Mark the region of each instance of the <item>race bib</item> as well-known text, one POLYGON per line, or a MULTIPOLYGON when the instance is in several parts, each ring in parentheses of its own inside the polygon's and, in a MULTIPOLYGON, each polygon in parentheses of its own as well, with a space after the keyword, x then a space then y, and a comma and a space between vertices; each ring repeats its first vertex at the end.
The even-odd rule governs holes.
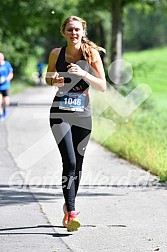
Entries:
POLYGON ((85 107, 85 99, 86 95, 85 94, 75 93, 66 93, 65 95, 60 98, 60 102, 59 109, 74 111, 78 111, 83 112, 85 107))
POLYGON ((0 84, 2 84, 6 81, 6 77, 2 76, 0 76, 0 84))

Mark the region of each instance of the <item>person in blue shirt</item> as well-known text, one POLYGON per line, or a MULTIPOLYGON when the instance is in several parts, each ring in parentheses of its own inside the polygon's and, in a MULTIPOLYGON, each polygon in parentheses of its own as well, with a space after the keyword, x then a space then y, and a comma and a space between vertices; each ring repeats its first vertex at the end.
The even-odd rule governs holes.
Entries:
POLYGON ((39 81, 40 86, 42 83, 43 85, 44 80, 43 79, 43 73, 45 65, 44 63, 40 62, 37 64, 38 75, 39 81))
POLYGON ((10 63, 10 62, 4 60, 4 54, 0 52, 0 120, 4 119, 7 115, 6 107, 8 106, 10 101, 9 98, 9 94, 10 82, 13 78, 13 69, 10 63))
POLYGON ((38 75, 39 73, 39 78, 43 76, 43 69, 45 65, 44 63, 40 62, 37 64, 38 75))

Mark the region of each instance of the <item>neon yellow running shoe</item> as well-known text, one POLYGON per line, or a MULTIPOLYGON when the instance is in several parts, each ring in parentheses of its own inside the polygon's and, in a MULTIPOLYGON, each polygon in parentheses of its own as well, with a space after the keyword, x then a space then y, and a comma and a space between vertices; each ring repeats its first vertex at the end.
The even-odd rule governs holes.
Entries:
POLYGON ((77 217, 79 213, 80 212, 72 211, 69 213, 67 228, 68 233, 69 232, 78 231, 79 226, 80 228, 80 223, 78 219, 77 218, 77 217))

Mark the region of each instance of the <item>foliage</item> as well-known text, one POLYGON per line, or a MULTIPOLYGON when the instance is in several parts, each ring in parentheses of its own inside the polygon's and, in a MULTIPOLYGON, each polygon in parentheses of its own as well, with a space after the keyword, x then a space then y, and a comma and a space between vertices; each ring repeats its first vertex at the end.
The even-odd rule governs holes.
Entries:
MULTIPOLYGON (((0 49, 5 55, 8 60, 12 62, 15 70, 15 75, 23 72, 28 62, 31 61, 31 56, 36 56, 37 61, 43 59, 46 63, 50 50, 56 46, 60 46, 64 41, 60 33, 60 24, 65 18, 71 15, 77 15, 82 17, 87 20, 88 26, 88 37, 98 44, 99 44, 107 49, 107 55, 110 59, 111 49, 111 8, 113 0, 108 0, 104 1, 98 0, 91 0, 85 4, 85 0, 60 0, 62 1, 54 0, 7 0, 1 1, 0 8, 0 49)), ((135 48, 140 49, 146 48, 152 46, 163 45, 166 41, 166 14, 162 11, 162 7, 166 10, 165 0, 143 0, 139 1, 125 0, 121 0, 124 10, 124 31, 125 49, 135 48), (150 33, 150 29, 152 31, 152 21, 153 21, 155 29, 150 33)))
POLYGON ((154 47, 157 46, 161 46, 166 44, 167 42, 167 22, 166 14, 162 8, 156 8, 151 10, 149 6, 145 6, 142 8, 137 8, 140 6, 130 5, 132 6, 128 6, 126 10, 124 32, 124 47, 126 50, 130 50, 134 49, 137 50, 141 50, 154 47))

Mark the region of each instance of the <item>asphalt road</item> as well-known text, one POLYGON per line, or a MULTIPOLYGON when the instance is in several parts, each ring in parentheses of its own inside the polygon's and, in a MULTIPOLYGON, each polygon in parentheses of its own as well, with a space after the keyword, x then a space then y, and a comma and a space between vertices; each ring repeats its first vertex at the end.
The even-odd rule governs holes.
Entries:
POLYGON ((166 252, 167 242, 166 234, 167 226, 167 196, 166 185, 158 183, 158 178, 118 157, 92 141, 88 145, 84 162, 83 173, 81 184, 76 202, 77 208, 80 212, 79 216, 81 227, 78 232, 69 233, 62 226, 63 211, 62 213, 63 198, 61 187, 61 158, 49 127, 49 109, 55 90, 48 87, 29 88, 25 93, 11 97, 11 105, 9 109, 9 116, 6 121, 0 123, 0 192, 0 251, 4 252, 9 251, 43 251, 63 251, 86 252, 103 251, 122 252, 159 251, 166 252))

